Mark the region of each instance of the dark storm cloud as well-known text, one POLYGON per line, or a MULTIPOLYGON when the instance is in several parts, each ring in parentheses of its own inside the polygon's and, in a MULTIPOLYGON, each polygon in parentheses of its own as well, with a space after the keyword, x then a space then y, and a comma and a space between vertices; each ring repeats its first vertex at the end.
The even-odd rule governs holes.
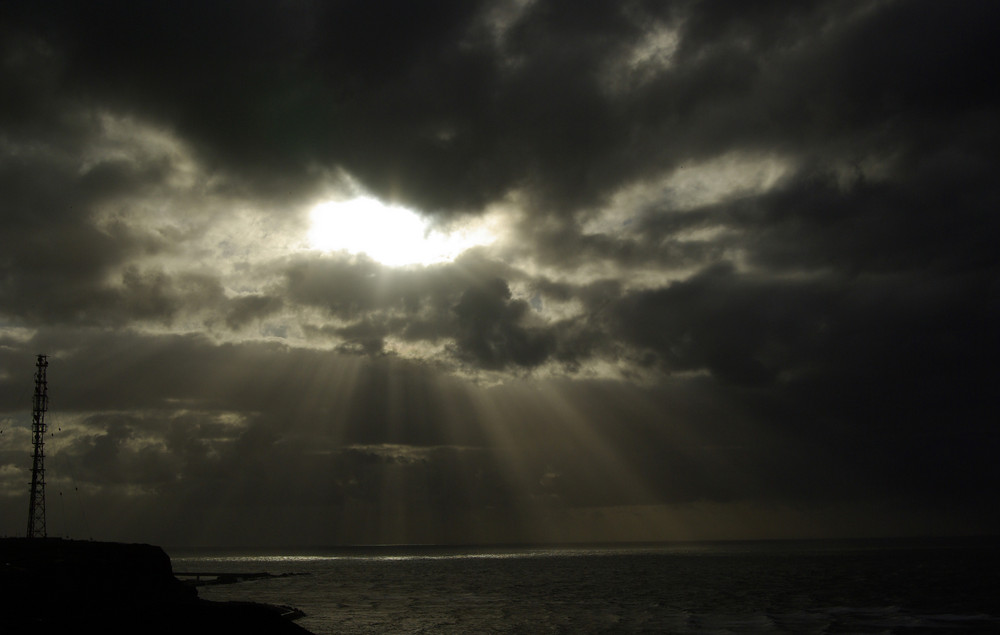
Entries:
MULTIPOLYGON (((104 11, 83 10, 80 6, 11 8, 13 33, 25 33, 13 59, 30 45, 44 46, 58 83, 43 93, 20 98, 78 103, 96 99, 124 112, 146 115, 192 139, 210 163, 269 188, 282 188, 281 179, 298 180, 304 166, 314 163, 342 165, 379 193, 417 203, 428 209, 482 206, 514 187, 524 186, 558 208, 588 202, 618 180, 633 178, 638 166, 634 157, 648 143, 674 131, 655 129, 678 108, 671 103, 642 105, 653 117, 637 130, 635 97, 608 97, 600 73, 604 65, 636 42, 654 17, 639 6, 616 3, 533 3, 495 44, 487 14, 471 2, 421 4, 344 2, 329 4, 255 4, 241 8, 219 4, 107 5, 104 11)), ((14 112, 32 110, 15 98, 14 112)), ((35 70, 18 67, 16 79, 35 70)), ((717 99, 711 92, 696 98, 717 99)))
POLYGON ((283 304, 280 298, 264 295, 256 294, 237 298, 232 301, 231 306, 225 317, 226 324, 231 328, 236 329, 255 319, 259 319, 279 310, 283 304))
POLYGON ((552 360, 569 370, 583 362, 608 352, 607 335, 591 317, 622 293, 619 284, 611 280, 583 285, 551 282, 543 277, 532 277, 505 264, 468 253, 452 263, 407 270, 392 269, 363 258, 302 259, 283 268, 289 302, 322 308, 326 317, 307 327, 307 332, 323 338, 336 337, 346 340, 345 351, 381 355, 387 336, 411 343, 447 344, 456 361, 474 370, 528 370, 552 360), (585 309, 585 314, 548 323, 538 310, 548 301, 559 303, 579 301, 585 309), (514 297, 510 287, 513 282, 525 287, 524 297, 514 297))
MULTIPOLYGON (((771 493, 785 489, 780 478, 765 476, 789 467, 788 457, 816 456, 824 468, 820 472, 798 464, 794 472, 811 475, 784 494, 795 498, 797 486, 814 496, 832 497, 878 493, 932 498, 976 496, 978 482, 996 482, 991 460, 1000 442, 987 413, 992 408, 983 400, 997 376, 988 369, 999 344, 992 323, 998 311, 995 276, 875 276, 863 279, 826 275, 787 280, 738 274, 730 267, 717 267, 662 290, 632 294, 615 305, 611 318, 624 338, 649 351, 667 372, 706 371, 716 380, 716 398, 738 406, 764 440, 753 443, 766 451, 752 459, 747 472, 766 480, 771 493), (849 470, 832 479, 826 469, 841 470, 849 470)), ((725 434, 731 442, 736 428, 725 426, 725 434)))
POLYGON ((991 64, 1000 10, 993 2, 468 2, 143 3, 6 3, 0 10, 0 220, 0 395, 5 413, 24 410, 23 366, 39 349, 53 352, 54 403, 78 417, 65 453, 93 487, 142 486, 182 518, 210 512, 212 483, 225 491, 248 524, 269 506, 327 505, 318 526, 343 515, 359 519, 340 536, 398 538, 377 528, 380 514, 410 519, 424 534, 460 539, 461 509, 753 502, 802 506, 855 501, 903 503, 1000 526, 987 507, 998 484, 995 387, 1000 310, 997 69, 991 64), (252 201, 289 224, 340 169, 371 194, 444 217, 504 205, 518 208, 512 243, 425 268, 393 269, 362 257, 278 253, 247 264, 229 235, 186 249, 235 208, 252 201), (115 133, 134 141, 154 129, 183 145, 183 152, 112 148, 109 121, 142 123, 115 133), (511 381, 489 390, 448 377, 457 370, 511 381), (775 178, 754 176, 753 169, 774 164, 775 178), (160 214, 187 222, 153 227, 160 214), (406 362, 393 346, 418 350, 406 362), (223 269, 243 276, 229 285, 223 269))
POLYGON ((522 300, 511 300, 510 290, 505 281, 497 278, 467 289, 453 308, 458 320, 456 342, 461 356, 471 358, 478 366, 486 368, 502 368, 510 363, 522 366, 534 366, 545 360, 554 346, 554 338, 544 330, 527 328, 521 325, 524 317, 530 309, 528 303, 522 300))
POLYGON ((615 319, 620 336, 656 352, 667 371, 693 371, 707 369, 722 380, 753 384, 774 381, 780 372, 795 370, 823 338, 828 303, 815 285, 761 283, 735 275, 731 266, 721 266, 703 272, 685 281, 663 289, 635 294, 619 303, 615 319))
MULTIPOLYGON (((102 142, 101 130, 104 124, 100 114, 81 109, 74 103, 60 103, 58 99, 39 105, 27 104, 28 113, 14 112, 3 123, 2 150, 0 154, 0 186, 4 194, 0 206, 3 230, 0 234, 0 297, 5 315, 38 323, 122 324, 134 318, 169 321, 182 305, 206 303, 216 291, 209 276, 193 274, 174 278, 153 267, 122 266, 131 259, 171 251, 169 236, 128 225, 112 217, 99 224, 96 213, 103 208, 135 208, 134 196, 159 196, 177 167, 167 158, 139 151, 126 158, 88 158, 102 142)), ((20 40, 6 41, 6 70, 21 79, 37 70, 27 66, 36 53, 13 50, 20 40)), ((49 81, 47 69, 40 69, 39 84, 49 81)), ((12 102, 25 96, 22 92, 11 91, 12 102)))
POLYGON ((4 192, 2 207, 4 230, 0 239, 4 277, 2 283, 6 311, 38 319, 46 319, 101 303, 103 298, 96 279, 103 275, 109 266, 121 261, 123 248, 121 242, 99 231, 87 222, 85 209, 88 197, 80 191, 84 188, 71 166, 19 157, 4 156, 0 161, 0 184, 4 192))
POLYGON ((747 230, 755 241, 751 245, 753 261, 768 267, 815 269, 830 267, 853 273, 863 272, 882 273, 909 271, 917 275, 926 270, 946 270, 956 274, 998 265, 997 257, 988 246, 988 237, 997 235, 1000 227, 994 213, 996 201, 992 149, 966 148, 964 153, 953 147, 933 150, 906 159, 905 174, 874 184, 859 176, 842 185, 829 174, 810 174, 769 195, 725 211, 734 227, 747 230))
POLYGON ((501 369, 509 365, 531 367, 545 361, 554 348, 554 337, 546 329, 527 325, 532 310, 526 301, 513 299, 507 282, 495 273, 515 273, 502 263, 479 260, 472 254, 453 264, 413 270, 394 270, 364 259, 342 259, 293 263, 287 271, 289 295, 296 301, 323 307, 337 318, 354 321, 350 326, 323 329, 380 352, 382 338, 390 334, 412 341, 424 340, 434 342, 444 338, 454 338, 457 356, 481 368, 501 369))
MULTIPOLYGON (((175 127, 219 167, 279 188, 273 178, 297 180, 309 163, 342 165, 379 193, 417 203, 427 209, 480 207, 514 187, 525 187, 554 209, 588 206, 623 182, 735 147, 778 147, 796 154, 828 153, 837 146, 849 159, 863 156, 880 144, 915 143, 945 131, 937 125, 996 97, 996 82, 967 62, 988 54, 996 9, 988 3, 965 3, 952 7, 923 3, 769 3, 744 6, 711 2, 674 4, 535 2, 499 35, 482 3, 441 1, 428 4, 348 2, 232 5, 195 3, 144 4, 109 3, 99 12, 70 2, 62 7, 15 4, 8 12, 9 30, 19 37, 8 57, 16 62, 40 48, 59 83, 14 97, 9 108, 16 122, 38 101, 102 101, 175 127), (619 94, 608 89, 606 76, 627 82, 637 71, 627 54, 660 26, 680 30, 673 65, 655 69, 651 80, 619 94)), ((34 67, 19 68, 12 61, 14 78, 24 83, 34 67)))
POLYGON ((108 3, 98 11, 69 3, 39 7, 16 5, 7 10, 10 30, 24 40, 10 58, 16 60, 29 45, 45 49, 60 83, 55 88, 12 99, 11 109, 16 115, 32 111, 30 98, 85 102, 95 99, 115 109, 146 116, 175 128, 196 144, 210 164, 284 194, 303 168, 313 162, 349 163, 360 174, 372 173, 381 186, 412 168, 417 145, 428 147, 415 129, 432 126, 451 96, 437 94, 439 89, 455 90, 458 86, 443 81, 477 78, 482 66, 460 54, 454 69, 446 64, 477 5, 461 2, 371 4, 359 2, 321 3, 303 2, 287 4, 254 3, 241 7, 219 3, 161 3, 139 7, 126 3, 108 3))

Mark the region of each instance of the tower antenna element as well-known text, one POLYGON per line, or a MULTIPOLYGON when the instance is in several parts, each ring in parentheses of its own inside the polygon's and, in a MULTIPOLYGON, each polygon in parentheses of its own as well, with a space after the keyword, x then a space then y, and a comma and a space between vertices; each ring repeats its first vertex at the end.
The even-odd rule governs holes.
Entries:
POLYGON ((45 505, 44 450, 44 438, 47 427, 44 419, 47 408, 47 386, 46 371, 48 364, 47 355, 38 353, 36 362, 35 385, 33 403, 32 436, 33 440, 33 457, 27 537, 32 538, 38 537, 47 538, 45 505))

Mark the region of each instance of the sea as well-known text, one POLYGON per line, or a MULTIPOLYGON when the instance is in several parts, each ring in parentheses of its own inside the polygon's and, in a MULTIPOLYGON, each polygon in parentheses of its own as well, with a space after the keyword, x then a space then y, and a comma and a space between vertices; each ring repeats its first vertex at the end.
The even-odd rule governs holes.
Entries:
POLYGON ((869 633, 1000 632, 1000 538, 823 541, 761 541, 579 546, 493 547, 361 547, 296 550, 190 550, 171 553, 174 572, 267 573, 271 576, 234 583, 198 586, 199 597, 219 601, 249 601, 294 607, 305 613, 296 623, 317 635, 417 633, 869 633))

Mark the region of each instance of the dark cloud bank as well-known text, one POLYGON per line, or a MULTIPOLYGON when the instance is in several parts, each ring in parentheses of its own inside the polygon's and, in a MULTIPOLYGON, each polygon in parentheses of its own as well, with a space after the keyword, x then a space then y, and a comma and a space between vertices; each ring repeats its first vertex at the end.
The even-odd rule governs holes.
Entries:
POLYGON ((184 544, 587 540, 998 532, 995 492, 1000 485, 996 358, 1000 352, 999 81, 993 59, 1000 9, 994 2, 441 2, 5 3, 0 10, 0 480, 5 533, 22 531, 33 354, 51 352, 50 527, 70 533, 184 544), (393 269, 364 257, 278 249, 279 237, 305 231, 304 209, 343 174, 370 195, 413 207, 442 222, 480 217, 498 204, 513 210, 504 247, 474 249, 447 264, 393 269))

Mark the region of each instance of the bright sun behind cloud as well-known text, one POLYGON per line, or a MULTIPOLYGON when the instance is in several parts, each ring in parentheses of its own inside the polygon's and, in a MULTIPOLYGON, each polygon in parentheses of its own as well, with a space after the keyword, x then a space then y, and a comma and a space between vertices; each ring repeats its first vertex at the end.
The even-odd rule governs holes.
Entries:
POLYGON ((364 254, 386 266, 423 265, 452 261, 463 251, 472 247, 491 243, 496 238, 486 223, 470 224, 449 232, 433 229, 415 212, 400 206, 391 206, 371 197, 359 197, 352 200, 320 203, 312 210, 310 227, 307 237, 311 248, 326 251, 346 251, 353 254, 364 254))

